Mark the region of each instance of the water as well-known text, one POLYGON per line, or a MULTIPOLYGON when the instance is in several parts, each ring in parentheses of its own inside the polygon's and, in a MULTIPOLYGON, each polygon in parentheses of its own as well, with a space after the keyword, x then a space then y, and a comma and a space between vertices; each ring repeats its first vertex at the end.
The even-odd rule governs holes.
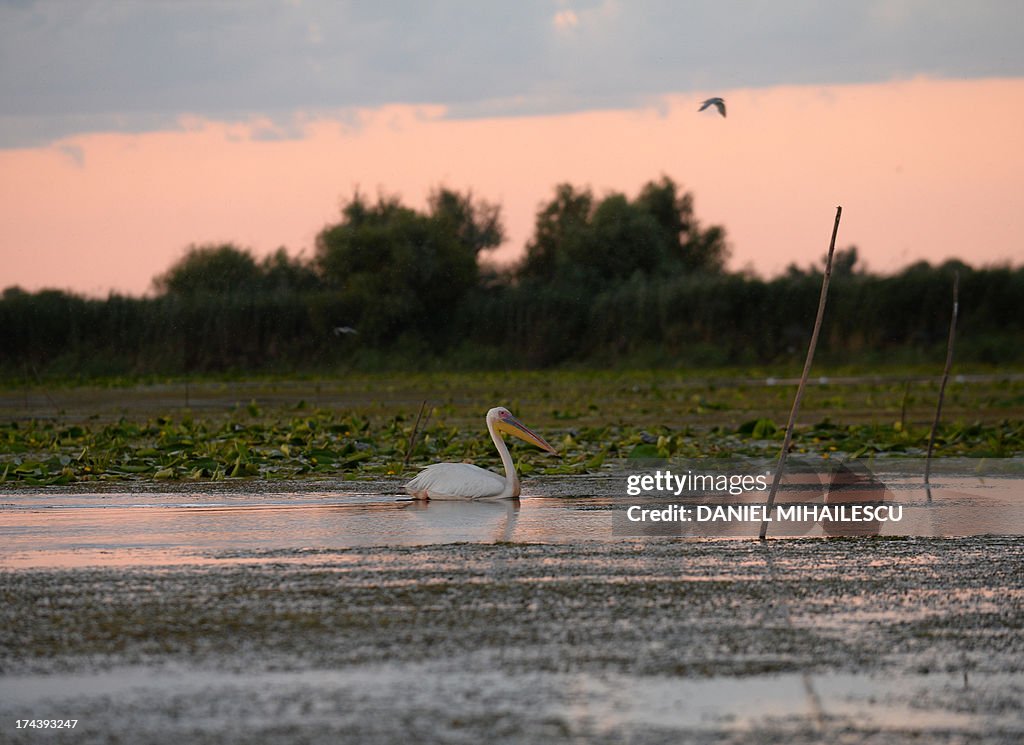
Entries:
POLYGON ((526 677, 495 671, 456 674, 436 664, 366 665, 337 670, 277 671, 255 676, 228 671, 198 671, 169 665, 162 668, 126 667, 88 674, 12 676, 3 681, 5 701, 0 710, 36 707, 44 700, 52 711, 70 711, 83 721, 115 713, 124 731, 172 731, 187 720, 189 727, 215 734, 227 721, 248 728, 299 720, 306 728, 318 724, 342 730, 371 712, 385 718, 395 707, 396 692, 401 691, 402 707, 434 713, 442 700, 445 717, 455 721, 490 715, 496 720, 525 712, 533 722, 559 722, 572 731, 597 735, 647 728, 694 732, 728 730, 754 734, 765 728, 782 732, 827 726, 834 730, 908 730, 925 735, 955 732, 976 737, 994 729, 1009 738, 1024 734, 1021 724, 1012 712, 980 718, 968 708, 938 710, 921 704, 1001 696, 1001 691, 1016 690, 1020 678, 1003 674, 907 674, 884 676, 870 673, 782 674, 729 678, 686 679, 666 676, 538 672, 526 677))
MULTIPOLYGON (((625 512, 630 505, 693 504, 693 497, 627 496, 625 469, 589 476, 542 477, 526 481, 522 500, 489 502, 415 502, 405 498, 398 480, 259 482, 239 480, 212 484, 115 484, 101 491, 87 486, 0 491, 0 568, 184 564, 229 560, 233 557, 311 560, 313 553, 357 547, 419 545, 470 542, 573 543, 583 541, 619 541, 661 536, 688 536, 750 538, 757 535, 760 521, 688 525, 629 524, 625 512)), ((771 524, 769 536, 882 535, 929 536, 1024 535, 1024 479, 1012 468, 978 470, 978 463, 946 464, 925 489, 918 460, 877 468, 851 498, 859 502, 886 503, 903 507, 899 523, 840 524, 814 520, 771 524)), ((780 491, 780 505, 792 500, 819 506, 841 502, 839 489, 812 473, 809 489, 802 474, 787 478, 790 491, 780 491)), ((731 504, 764 504, 766 493, 754 491, 728 498, 731 504)))
MULTIPOLYGON (((404 497, 399 480, 116 484, 0 490, 0 581, 7 581, 0 636, 0 741, 21 742, 396 742, 415 732, 418 741, 457 742, 1019 742, 1024 734, 1020 642, 1019 539, 978 538, 961 541, 791 541, 757 544, 758 522, 707 525, 702 536, 727 539, 679 544, 663 540, 661 526, 628 534, 622 518, 630 504, 697 504, 693 495, 627 495, 627 477, 685 464, 626 464, 599 475, 530 478, 517 502, 413 502, 404 497), (78 719, 76 730, 44 733, 13 728, 16 721, 35 718, 78 719), (539 546, 464 546, 506 542, 539 546)), ((880 464, 847 485, 830 472, 795 467, 780 494, 780 502, 822 506, 862 502, 902 506, 901 522, 848 526, 852 535, 1024 535, 1024 484, 1018 463, 944 462, 926 490, 917 462, 880 464)), ((847 527, 820 521, 773 525, 769 535, 840 536, 847 527)), ((731 495, 732 505, 764 504, 763 492, 731 495)))

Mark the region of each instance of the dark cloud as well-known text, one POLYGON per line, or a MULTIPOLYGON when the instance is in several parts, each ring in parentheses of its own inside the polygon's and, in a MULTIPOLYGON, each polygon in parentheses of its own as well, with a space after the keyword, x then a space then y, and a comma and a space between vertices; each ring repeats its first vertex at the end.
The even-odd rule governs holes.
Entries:
POLYGON ((1016 76, 1024 75, 1024 17, 1017 2, 894 0, 871 2, 736 1, 588 2, 533 0, 511 3, 436 2, 336 2, 332 0, 256 0, 235 2, 0 0, 0 147, 40 144, 84 130, 136 131, 174 126, 183 113, 228 120, 270 116, 275 124, 260 131, 259 137, 296 136, 285 111, 317 112, 398 102, 447 104, 454 116, 517 115, 636 105, 664 93, 790 84, 867 82, 924 75, 943 77, 1016 76))

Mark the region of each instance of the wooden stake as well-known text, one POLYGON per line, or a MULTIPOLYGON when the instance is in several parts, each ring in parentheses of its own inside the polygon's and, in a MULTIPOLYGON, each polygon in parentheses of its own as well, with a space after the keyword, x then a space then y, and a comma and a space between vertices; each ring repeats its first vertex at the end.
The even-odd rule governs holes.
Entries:
MULTIPOLYGON (((834 224, 828 253, 826 259, 823 280, 817 313, 802 374, 790 414, 778 463, 776 468, 765 511, 767 517, 772 510, 792 439, 793 432, 812 363, 823 319, 829 285, 836 239, 842 211, 842 206, 837 206, 834 224)), ((759 540, 765 540, 768 524, 768 520, 763 520, 760 527, 759 540)))
POLYGON ((414 427, 410 435, 407 451, 403 463, 403 468, 407 468, 415 443, 417 433, 426 404, 426 400, 423 400, 420 407, 414 427))
POLYGON ((939 395, 934 419, 930 434, 926 457, 924 478, 929 503, 931 500, 930 485, 930 468, 932 455, 938 427, 946 388, 952 364, 958 313, 959 272, 957 271, 954 276, 953 295, 953 305, 947 344, 947 352, 945 364, 940 386, 939 395))

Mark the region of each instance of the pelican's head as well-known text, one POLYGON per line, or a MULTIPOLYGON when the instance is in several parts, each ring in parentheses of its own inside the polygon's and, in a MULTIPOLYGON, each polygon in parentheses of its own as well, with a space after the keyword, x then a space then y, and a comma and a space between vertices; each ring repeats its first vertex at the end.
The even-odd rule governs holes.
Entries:
POLYGON ((488 411, 486 420, 497 431, 506 432, 551 453, 556 453, 555 449, 541 437, 524 425, 507 409, 503 407, 495 407, 488 411))

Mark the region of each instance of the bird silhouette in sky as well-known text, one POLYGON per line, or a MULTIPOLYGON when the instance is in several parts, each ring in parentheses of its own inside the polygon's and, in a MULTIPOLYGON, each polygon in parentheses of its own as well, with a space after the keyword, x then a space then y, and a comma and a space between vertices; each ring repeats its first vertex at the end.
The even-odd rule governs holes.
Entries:
POLYGON ((724 117, 726 117, 726 108, 724 100, 720 97, 713 97, 704 101, 698 111, 703 111, 713 105, 717 108, 720 114, 724 117))

